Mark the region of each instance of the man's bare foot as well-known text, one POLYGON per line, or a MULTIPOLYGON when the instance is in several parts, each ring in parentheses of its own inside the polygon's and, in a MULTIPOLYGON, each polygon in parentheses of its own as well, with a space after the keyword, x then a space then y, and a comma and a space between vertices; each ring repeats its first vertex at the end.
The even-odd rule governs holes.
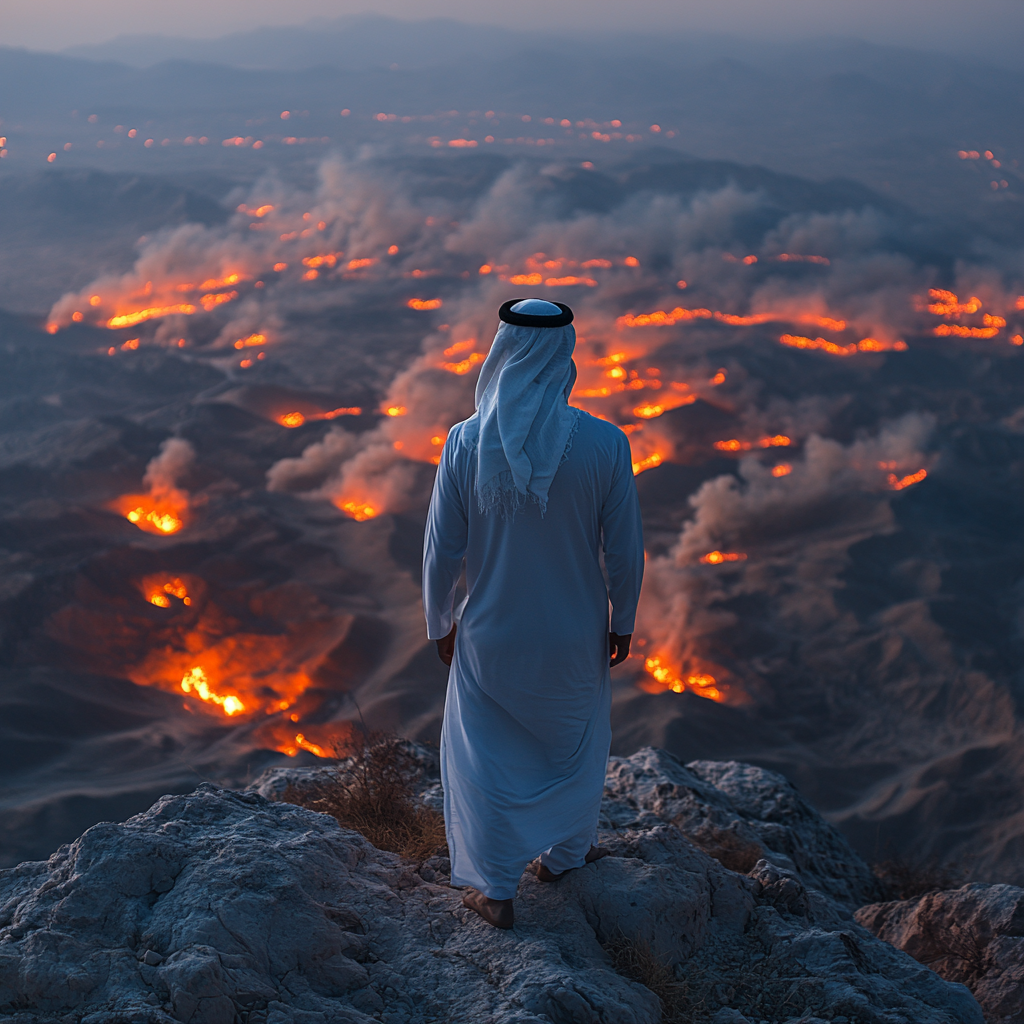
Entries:
MULTIPOLYGON (((540 881, 547 882, 554 882, 558 880, 568 873, 567 871, 556 873, 551 872, 545 865, 538 861, 536 871, 536 876, 540 881)), ((611 851, 606 848, 592 846, 585 856, 585 863, 591 863, 610 855, 611 851)))
POLYGON ((476 889, 469 889, 462 899, 463 905, 474 911, 489 924, 495 927, 503 929, 511 929, 514 924, 514 914, 513 903, 512 899, 500 900, 490 899, 476 889))

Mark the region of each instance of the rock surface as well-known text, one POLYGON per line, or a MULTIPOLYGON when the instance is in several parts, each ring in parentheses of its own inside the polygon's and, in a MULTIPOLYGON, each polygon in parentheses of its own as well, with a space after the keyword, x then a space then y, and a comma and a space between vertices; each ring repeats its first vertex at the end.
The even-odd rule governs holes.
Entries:
MULTIPOLYGON (((321 1024, 465 1022, 469 1024, 655 1024, 682 1012, 685 1020, 730 1024, 826 1020, 847 1024, 982 1024, 980 1008, 965 987, 947 981, 852 921, 847 905, 826 890, 841 890, 836 867, 847 854, 783 779, 743 765, 684 767, 660 751, 646 750, 610 766, 604 842, 614 854, 548 885, 525 873, 518 892, 516 929, 499 933, 461 906, 461 893, 447 886, 442 856, 420 865, 378 850, 328 816, 259 795, 203 786, 189 795, 164 797, 148 811, 121 824, 99 824, 49 859, 0 872, 0 1009, 13 1024, 59 1021, 63 1024, 321 1024), (729 869, 657 814, 687 823, 704 822, 753 844, 763 851, 746 874, 729 869), (834 851, 836 857, 814 861, 814 850, 834 851)), ((255 787, 280 797, 290 780, 278 770, 255 787)), ((436 796, 429 771, 424 771, 423 791, 436 796)))
POLYGON ((606 781, 605 818, 609 826, 627 823, 632 810, 636 826, 651 820, 649 815, 677 826, 692 841, 733 871, 748 872, 762 858, 799 877, 805 884, 850 907, 857 907, 879 896, 877 879, 840 833, 823 820, 782 775, 755 766, 733 762, 694 761, 684 766, 668 752, 647 746, 628 758, 611 757, 606 781))
POLYGON ((942 976, 970 987, 991 1024, 1020 1024, 1024 1019, 1024 889, 1010 885, 970 884, 954 890, 929 893, 915 899, 865 906, 855 916, 864 927, 933 968, 942 976))

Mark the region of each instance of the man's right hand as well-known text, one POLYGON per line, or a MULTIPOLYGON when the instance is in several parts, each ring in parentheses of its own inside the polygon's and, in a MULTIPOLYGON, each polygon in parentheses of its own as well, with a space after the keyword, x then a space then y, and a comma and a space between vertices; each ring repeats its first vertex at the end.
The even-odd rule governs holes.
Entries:
POLYGON ((631 634, 621 635, 609 632, 610 663, 610 667, 614 667, 626 660, 629 654, 631 639, 631 634))
POLYGON ((454 656, 457 625, 453 623, 450 633, 445 637, 435 641, 437 648, 439 657, 446 666, 450 667, 454 656))

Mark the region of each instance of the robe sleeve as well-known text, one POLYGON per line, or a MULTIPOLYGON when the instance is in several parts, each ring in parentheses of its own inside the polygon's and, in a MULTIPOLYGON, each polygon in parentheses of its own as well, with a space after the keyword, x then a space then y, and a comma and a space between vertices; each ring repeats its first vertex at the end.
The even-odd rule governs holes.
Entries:
POLYGON ((610 488, 601 511, 604 557, 612 612, 610 624, 611 632, 621 635, 633 634, 644 569, 644 550, 642 520, 628 441, 624 434, 618 445, 610 488))
POLYGON ((452 630, 453 602, 467 546, 468 521, 452 457, 455 439, 450 435, 444 447, 435 480, 426 523, 423 564, 423 602, 429 640, 443 639, 452 630))

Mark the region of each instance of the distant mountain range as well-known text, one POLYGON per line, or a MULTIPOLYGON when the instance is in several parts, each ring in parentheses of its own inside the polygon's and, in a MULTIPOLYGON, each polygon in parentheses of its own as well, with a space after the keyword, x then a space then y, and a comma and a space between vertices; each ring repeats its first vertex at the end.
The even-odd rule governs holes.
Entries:
POLYGON ((1013 234, 1021 217, 1014 191, 1021 187, 1019 125, 1024 123, 1024 75, 986 62, 842 39, 758 44, 736 38, 582 34, 576 38, 436 20, 411 22, 367 16, 281 28, 261 28, 211 41, 131 36, 57 55, 0 47, 0 133, 10 137, 1 173, 40 169, 51 151, 58 166, 188 174, 201 169, 248 179, 287 160, 310 166, 312 149, 281 153, 281 138, 315 138, 322 149, 410 146, 415 150, 461 137, 483 145, 488 134, 501 145, 532 145, 535 135, 553 140, 552 157, 612 161, 625 156, 626 140, 609 136, 617 119, 632 149, 654 145, 693 157, 761 164, 773 170, 817 178, 851 177, 886 195, 931 211, 955 210, 960 221, 981 215, 1013 234), (188 138, 259 140, 277 134, 260 153, 177 148, 188 138), (111 134, 117 125, 133 126, 169 148, 154 150, 111 134), (986 162, 957 160, 957 151, 992 152, 1003 169, 995 177, 986 162))

